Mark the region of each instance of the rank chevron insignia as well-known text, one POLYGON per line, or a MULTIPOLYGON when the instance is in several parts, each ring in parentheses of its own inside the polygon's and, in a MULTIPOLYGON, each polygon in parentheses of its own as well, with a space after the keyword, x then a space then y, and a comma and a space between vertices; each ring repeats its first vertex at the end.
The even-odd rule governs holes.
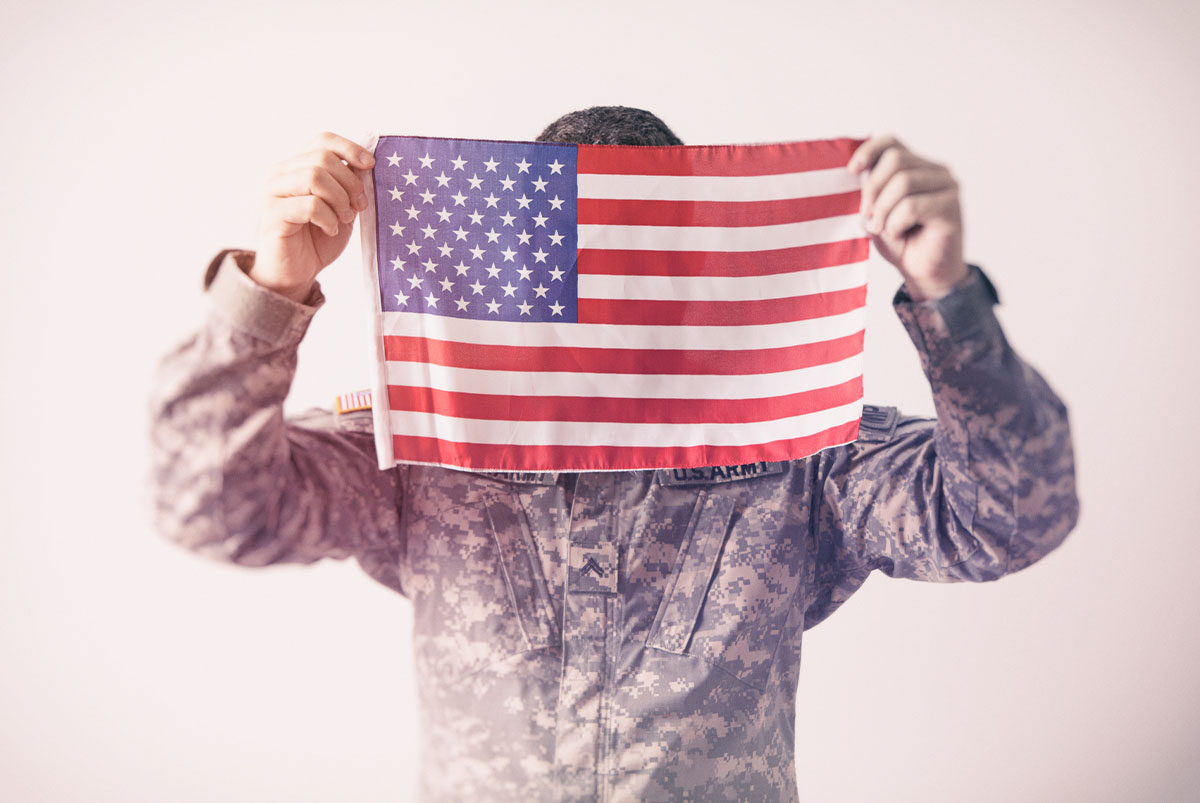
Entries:
POLYGON ((580 571, 580 576, 587 575, 589 572, 594 571, 598 577, 603 577, 605 573, 593 556, 588 558, 584 565, 580 571))

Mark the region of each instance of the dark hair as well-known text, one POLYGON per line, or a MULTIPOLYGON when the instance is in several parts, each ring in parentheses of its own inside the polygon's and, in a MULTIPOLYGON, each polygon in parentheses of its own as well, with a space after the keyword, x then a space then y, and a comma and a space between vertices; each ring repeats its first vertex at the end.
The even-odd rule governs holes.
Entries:
POLYGON ((645 110, 621 106, 596 106, 564 115, 548 125, 536 139, 540 142, 649 146, 654 145, 679 145, 684 144, 661 119, 645 110))

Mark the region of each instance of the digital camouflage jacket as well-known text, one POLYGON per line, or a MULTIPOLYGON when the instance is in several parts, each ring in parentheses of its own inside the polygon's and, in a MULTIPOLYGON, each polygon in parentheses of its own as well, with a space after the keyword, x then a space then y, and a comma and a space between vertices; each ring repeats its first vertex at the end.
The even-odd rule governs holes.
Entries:
POLYGON ((996 291, 975 265, 967 282, 939 301, 915 303, 900 291, 893 304, 918 351, 933 392, 937 420, 901 417, 894 408, 866 407, 860 440, 801 460, 699 469, 568 474, 490 474, 414 465, 378 470, 369 414, 316 411, 286 421, 282 409, 296 366, 298 344, 323 298, 318 287, 304 306, 260 288, 244 274, 250 252, 221 252, 208 273, 211 312, 201 330, 165 357, 156 376, 151 428, 157 527, 165 537, 208 556, 249 566, 355 557, 368 574, 411 600, 420 706, 423 798, 428 801, 731 801, 796 799, 794 706, 803 631, 830 615, 876 569, 890 576, 938 582, 992 580, 1030 565, 1060 544, 1078 518, 1067 410, 1044 380, 1012 351, 992 311, 996 291))

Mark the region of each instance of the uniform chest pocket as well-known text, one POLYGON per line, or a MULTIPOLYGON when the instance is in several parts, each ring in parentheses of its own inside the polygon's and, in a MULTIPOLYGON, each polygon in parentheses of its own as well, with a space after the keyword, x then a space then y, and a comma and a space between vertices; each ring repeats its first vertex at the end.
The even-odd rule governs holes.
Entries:
POLYGON ((446 683, 473 674, 515 655, 561 644, 561 637, 535 543, 521 502, 512 494, 489 490, 469 506, 434 500, 433 515, 410 529, 406 586, 414 603, 414 652, 423 676, 446 683))
POLYGON ((525 512, 516 494, 497 494, 486 498, 486 506, 492 536, 498 549, 500 568, 503 573, 509 601, 519 630, 520 638, 518 644, 523 650, 532 650, 560 644, 561 638, 549 590, 542 568, 537 545, 533 538, 525 512))
POLYGON ((750 526, 732 497, 701 491, 661 603, 647 636, 647 646, 673 653, 699 658, 714 665, 761 692, 766 687, 795 586, 787 543, 769 528, 750 526))

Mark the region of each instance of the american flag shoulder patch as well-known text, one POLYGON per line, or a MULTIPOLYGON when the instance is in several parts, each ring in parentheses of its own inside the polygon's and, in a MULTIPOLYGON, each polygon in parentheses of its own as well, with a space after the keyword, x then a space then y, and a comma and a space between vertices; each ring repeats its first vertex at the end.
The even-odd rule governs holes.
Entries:
POLYGON ((372 392, 369 390, 361 390, 356 392, 340 395, 335 398, 334 409, 336 413, 341 414, 372 409, 372 392))

